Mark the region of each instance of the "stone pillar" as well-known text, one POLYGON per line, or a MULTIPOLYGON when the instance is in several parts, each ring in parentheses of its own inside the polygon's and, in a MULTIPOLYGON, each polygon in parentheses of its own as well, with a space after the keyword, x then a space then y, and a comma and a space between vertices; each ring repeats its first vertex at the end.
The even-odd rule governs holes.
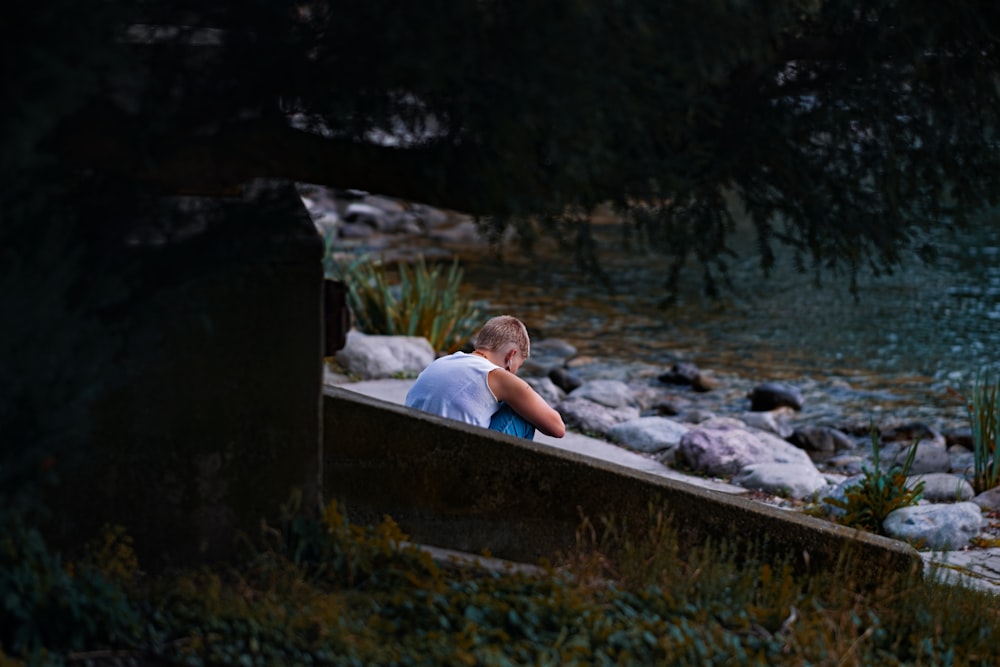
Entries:
POLYGON ((323 296, 322 242, 292 184, 254 181, 230 196, 173 196, 157 198, 125 238, 123 262, 131 266, 129 306, 113 323, 123 334, 124 344, 95 405, 93 431, 79 466, 64 476, 51 503, 59 523, 53 534, 69 542, 95 535, 104 523, 123 525, 132 536, 143 567, 204 562, 229 557, 239 534, 256 534, 262 519, 274 520, 281 506, 297 494, 307 509, 315 509, 319 500, 321 379, 323 346, 322 304, 323 296))

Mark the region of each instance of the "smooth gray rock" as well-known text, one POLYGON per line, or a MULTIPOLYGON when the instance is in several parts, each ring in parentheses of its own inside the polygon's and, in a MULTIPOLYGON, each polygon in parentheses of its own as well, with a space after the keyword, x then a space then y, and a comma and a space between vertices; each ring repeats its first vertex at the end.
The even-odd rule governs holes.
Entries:
POLYGON ((905 445, 908 445, 918 441, 928 441, 933 442, 942 446, 946 446, 946 439, 939 431, 927 424, 920 422, 911 422, 911 423, 896 425, 885 429, 879 434, 883 442, 899 442, 905 445))
POLYGON ((954 474, 963 475, 970 478, 974 476, 975 472, 975 457, 973 453, 969 451, 965 451, 964 448, 953 446, 948 448, 948 453, 950 460, 950 471, 954 474))
POLYGON ((693 424, 702 424, 718 418, 718 415, 712 411, 700 408, 692 408, 684 411, 683 416, 684 421, 693 424))
POLYGON ((824 509, 837 518, 846 515, 846 510, 827 502, 827 499, 831 499, 846 503, 847 497, 847 493, 850 488, 861 483, 864 478, 864 474, 855 474, 824 490, 819 495, 819 497, 824 509))
POLYGON ((812 464, 792 463, 757 463, 746 466, 731 479, 732 483, 748 489, 758 489, 773 494, 789 498, 800 499, 810 497, 828 486, 827 480, 812 464))
POLYGON ((771 433, 783 439, 788 439, 793 433, 793 429, 787 422, 789 408, 779 408, 779 409, 763 412, 749 412, 741 415, 741 419, 747 426, 771 433))
POLYGON ((855 454, 841 454, 824 460, 824 469, 835 472, 847 475, 856 475, 862 473, 866 462, 864 458, 855 454))
POLYGON ((415 219, 423 230, 431 230, 436 229, 444 225, 448 222, 449 218, 448 214, 441 210, 424 204, 416 203, 410 203, 411 211, 415 219))
POLYGON ((367 195, 362 202, 353 202, 348 205, 343 216, 345 221, 365 224, 381 232, 387 232, 406 231, 412 233, 420 231, 415 219, 407 214, 406 208, 400 202, 386 197, 375 195, 367 195), (414 224, 411 228, 405 224, 409 222, 414 224))
MULTIPOLYGON (((911 467, 908 472, 912 475, 919 474, 949 472, 951 465, 951 459, 942 441, 925 440, 917 443, 917 450, 911 467)), ((905 462, 910 446, 905 446, 892 459, 893 465, 901 465, 905 462)))
POLYGON ((698 425, 702 428, 713 429, 739 429, 744 430, 748 428, 747 424, 738 418, 725 416, 712 415, 698 425))
POLYGON ((565 340, 557 338, 547 338, 532 342, 531 347, 531 354, 534 355, 560 358, 564 360, 571 358, 577 355, 577 348, 565 340))
POLYGON ((351 373, 366 379, 388 378, 401 375, 416 375, 435 359, 435 352, 426 338, 411 336, 395 336, 369 335, 353 330, 348 333, 345 347, 336 353, 335 358, 340 365, 351 373))
MULTIPOLYGON (((658 414, 663 415, 667 413, 661 411, 662 407, 669 403, 670 399, 677 395, 669 390, 665 390, 661 387, 640 381, 635 381, 627 383, 637 406, 646 414, 658 414)), ((676 410, 671 414, 677 414, 676 410)))
POLYGON ((588 399, 576 396, 571 396, 558 404, 556 408, 568 426, 586 432, 604 435, 615 425, 639 417, 640 413, 639 408, 632 406, 610 407, 588 399))
POLYGON ((1000 486, 982 492, 971 499, 971 500, 983 509, 989 511, 993 511, 1000 510, 1000 486))
POLYGON ((959 502, 971 500, 975 494, 973 488, 969 482, 963 478, 949 473, 927 473, 929 474, 913 475, 907 478, 906 486, 911 489, 920 482, 924 483, 922 498, 928 502, 939 503, 959 502))
POLYGON ((585 399, 611 408, 636 407, 637 403, 628 385, 622 381, 614 380, 591 380, 569 393, 569 398, 585 399))
POLYGON ((522 367, 521 375, 549 376, 557 385, 567 392, 582 384, 581 380, 576 380, 576 384, 571 387, 557 375, 553 377, 553 373, 561 373, 569 375, 565 368, 565 363, 576 355, 576 348, 562 339, 542 339, 531 343, 530 355, 522 367))
POLYGON ((679 443, 681 437, 690 430, 689 426, 665 417, 652 416, 633 419, 614 425, 608 432, 608 436, 615 442, 635 450, 650 453, 656 453, 675 448, 679 443))
POLYGON ((903 508, 890 513, 883 522, 883 528, 890 537, 908 542, 921 550, 954 550, 963 548, 980 532, 982 524, 982 516, 980 507, 971 501, 951 504, 935 504, 921 505, 903 508))
POLYGON ((385 231, 390 225, 387 214, 377 207, 369 204, 358 202, 349 204, 344 215, 344 222, 364 225, 374 230, 381 231, 385 231))
POLYGON ((723 420, 711 420, 714 426, 700 425, 683 435, 676 451, 676 461, 698 472, 722 476, 735 474, 748 465, 756 463, 795 463, 803 465, 814 465, 806 453, 774 435, 761 431, 738 427, 723 420))
POLYGON ((566 393, 547 377, 524 377, 525 380, 550 406, 555 407, 566 397, 566 393))

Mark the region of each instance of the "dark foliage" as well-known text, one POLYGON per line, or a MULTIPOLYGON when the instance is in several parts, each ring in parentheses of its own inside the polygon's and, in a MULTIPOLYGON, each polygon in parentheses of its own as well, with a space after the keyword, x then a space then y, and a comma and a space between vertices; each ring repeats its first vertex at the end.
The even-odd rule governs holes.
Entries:
POLYGON ((282 531, 269 526, 238 564, 150 576, 138 569, 125 534, 111 529, 79 561, 66 562, 50 551, 34 530, 5 522, 5 539, 0 541, 0 584, 6 615, 0 627, 0 662, 30 665, 459 665, 478 664, 863 665, 992 664, 1000 628, 990 593, 890 574, 877 586, 859 586, 849 575, 864 563, 800 579, 787 566, 763 564, 722 545, 710 545, 681 557, 671 524, 657 511, 641 542, 629 542, 609 518, 596 545, 583 540, 565 568, 519 571, 439 564, 409 543, 391 519, 377 526, 353 525, 332 505, 321 522, 292 515, 282 531))
POLYGON ((26 138, 46 137, 56 120, 65 121, 52 136, 60 155, 164 188, 204 188, 266 174, 380 192, 490 216, 501 225, 514 216, 558 214, 608 201, 638 209, 650 240, 674 258, 674 273, 688 256, 709 267, 725 256, 725 240, 733 223, 725 197, 731 194, 758 230, 764 266, 772 261, 774 243, 790 244, 800 253, 802 266, 892 268, 913 243, 923 253, 921 229, 955 223, 994 196, 999 172, 995 138, 998 6, 984 1, 899 3, 895 0, 755 3, 730 0, 715 2, 482 2, 475 0, 424 3, 368 2, 118 3, 110 1, 63 4, 55 27, 85 22, 95 30, 61 41, 49 69, 72 68, 72 87, 40 76, 23 82, 45 90, 47 125, 26 138), (78 91, 55 112, 50 104, 78 91))

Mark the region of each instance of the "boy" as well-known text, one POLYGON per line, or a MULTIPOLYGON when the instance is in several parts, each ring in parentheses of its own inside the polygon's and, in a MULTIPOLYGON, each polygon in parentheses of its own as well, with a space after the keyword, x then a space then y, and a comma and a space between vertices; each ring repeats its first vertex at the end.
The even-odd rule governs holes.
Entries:
POLYGON ((475 350, 470 354, 459 352, 437 359, 422 371, 406 396, 405 404, 409 407, 532 440, 536 429, 549 436, 560 438, 565 435, 565 426, 560 415, 523 380, 515 375, 530 353, 530 342, 526 328, 520 320, 511 316, 498 316, 487 321, 477 336, 475 350))

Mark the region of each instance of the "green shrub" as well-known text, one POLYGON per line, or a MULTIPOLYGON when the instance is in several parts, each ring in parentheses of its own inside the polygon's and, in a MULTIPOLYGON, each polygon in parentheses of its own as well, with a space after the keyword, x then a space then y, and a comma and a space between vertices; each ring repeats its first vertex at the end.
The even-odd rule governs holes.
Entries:
MULTIPOLYGON (((95 618, 47 628, 40 649, 2 639, 0 664, 306 665, 879 665, 994 664, 995 648, 1000 641, 1000 624, 991 593, 890 573, 860 586, 852 575, 869 564, 845 560, 834 569, 803 576, 781 562, 764 563, 754 551, 714 544, 683 550, 667 508, 651 507, 649 521, 630 526, 608 517, 582 527, 579 552, 567 555, 566 567, 525 570, 470 569, 432 562, 426 552, 415 549, 390 518, 377 526, 352 524, 333 502, 320 518, 293 509, 276 528, 264 523, 259 539, 248 539, 245 561, 195 569, 144 575, 129 585, 130 605, 96 592, 75 598, 79 614, 90 612, 95 618), (95 633, 68 642, 66 634, 119 610, 142 630, 125 641, 108 642, 109 634, 95 633)), ((92 552, 104 571, 132 572, 135 564, 120 534, 110 533, 92 552)), ((32 557, 24 567, 14 558, 0 562, 0 568, 43 580, 71 576, 57 559, 32 557)))
POLYGON ((837 520, 841 523, 884 535, 883 522, 890 513, 898 509, 914 505, 918 502, 923 492, 924 485, 923 481, 911 486, 907 486, 907 480, 917 449, 917 441, 911 446, 902 465, 892 466, 888 472, 882 472, 880 458, 879 433, 873 425, 870 432, 873 450, 873 465, 871 469, 863 468, 864 474, 860 482, 847 488, 846 499, 824 498, 825 503, 844 510, 844 514, 837 520))
POLYGON ((0 516, 0 653, 21 656, 27 664, 57 665, 63 663, 62 656, 76 650, 128 645, 137 640, 140 625, 138 609, 131 602, 119 578, 132 568, 130 542, 112 529, 88 553, 87 557, 76 563, 64 562, 62 555, 53 551, 37 528, 26 525, 21 516, 4 511, 0 516))
POLYGON ((410 267, 403 263, 397 264, 397 280, 392 280, 385 264, 361 257, 351 262, 345 263, 327 262, 328 276, 346 282, 348 289, 348 302, 359 330, 371 334, 417 336, 426 337, 436 351, 449 353, 460 349, 477 330, 480 324, 480 313, 474 303, 462 295, 463 272, 456 259, 445 272, 439 265, 430 265, 421 257, 410 267))
POLYGON ((972 481, 973 488, 977 494, 1000 485, 1000 450, 996 446, 998 423, 1000 423, 1000 403, 997 398, 1000 393, 1000 381, 991 381, 988 373, 981 372, 977 376, 968 396, 963 398, 967 409, 971 429, 974 459, 974 477, 972 481))

